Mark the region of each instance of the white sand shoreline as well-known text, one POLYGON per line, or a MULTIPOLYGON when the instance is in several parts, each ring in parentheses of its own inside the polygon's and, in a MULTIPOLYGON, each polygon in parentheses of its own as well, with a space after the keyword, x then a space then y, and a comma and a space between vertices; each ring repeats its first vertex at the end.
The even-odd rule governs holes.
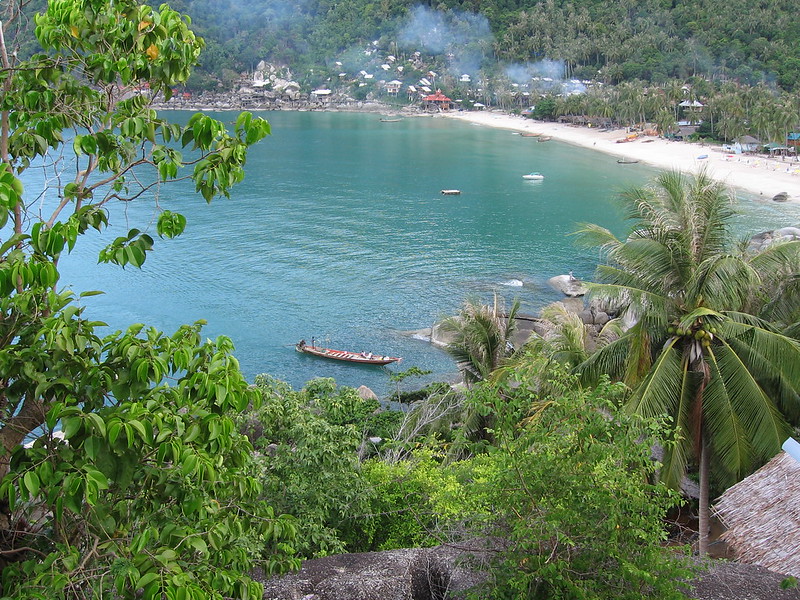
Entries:
POLYGON ((723 151, 721 147, 694 143, 670 141, 655 137, 641 137, 628 143, 617 143, 616 140, 626 137, 626 130, 605 131, 581 126, 531 120, 520 116, 490 111, 476 112, 457 112, 443 113, 444 116, 470 122, 475 124, 521 132, 537 133, 564 142, 628 159, 640 161, 661 169, 678 170, 694 174, 703 167, 707 167, 709 175, 731 187, 738 188, 769 201, 779 192, 787 192, 791 204, 800 206, 800 163, 795 159, 769 159, 761 156, 731 155, 723 151))

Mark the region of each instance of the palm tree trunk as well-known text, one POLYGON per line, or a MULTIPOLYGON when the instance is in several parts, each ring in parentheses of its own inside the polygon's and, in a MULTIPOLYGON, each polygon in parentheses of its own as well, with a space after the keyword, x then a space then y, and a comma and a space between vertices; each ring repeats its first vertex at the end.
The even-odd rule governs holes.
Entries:
POLYGON ((706 555, 708 551, 709 519, 709 459, 707 445, 704 435, 701 441, 701 448, 699 470, 700 480, 699 503, 698 511, 699 513, 699 523, 698 527, 699 531, 698 554, 702 557, 706 555))

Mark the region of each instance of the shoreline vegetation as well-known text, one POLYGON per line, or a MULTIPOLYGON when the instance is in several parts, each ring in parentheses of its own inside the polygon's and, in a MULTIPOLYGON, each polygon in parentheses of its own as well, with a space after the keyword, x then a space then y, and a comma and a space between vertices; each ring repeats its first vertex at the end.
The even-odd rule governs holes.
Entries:
POLYGON ((611 155, 629 162, 640 162, 665 170, 680 170, 694 175, 704 168, 712 178, 770 203, 776 195, 781 195, 783 202, 800 206, 800 161, 798 157, 770 158, 760 154, 735 154, 727 152, 720 145, 681 141, 672 141, 656 136, 641 135, 624 143, 617 142, 630 136, 627 128, 601 129, 579 125, 535 120, 500 110, 429 112, 407 106, 398 107, 376 102, 358 102, 348 105, 297 102, 280 106, 240 106, 229 98, 211 102, 179 99, 175 98, 168 103, 157 103, 153 106, 159 110, 235 111, 248 110, 272 112, 276 110, 373 113, 389 117, 442 117, 465 121, 476 125, 503 129, 522 134, 534 134, 611 155))

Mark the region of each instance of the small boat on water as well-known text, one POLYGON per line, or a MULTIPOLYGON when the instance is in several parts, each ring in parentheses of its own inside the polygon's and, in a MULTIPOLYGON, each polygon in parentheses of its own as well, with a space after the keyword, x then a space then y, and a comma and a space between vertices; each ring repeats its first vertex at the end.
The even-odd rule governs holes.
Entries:
POLYGON ((519 134, 523 137, 538 137, 542 134, 534 132, 533 132, 527 132, 519 134))
POLYGON ((380 122, 388 122, 386 123, 393 122, 398 122, 402 120, 403 119, 397 118, 382 118, 381 117, 380 122))
POLYGON ((307 345, 304 340, 300 340, 295 347, 298 352, 335 360, 362 364, 383 365, 401 361, 401 357, 396 357, 377 355, 370 352, 355 352, 331 349, 329 348, 317 347, 312 338, 312 345, 307 345))
POLYGON ((539 136, 537 140, 539 142, 546 142, 551 140, 552 138, 552 136, 539 136))
POLYGON ((639 162, 639 160, 637 159, 633 159, 621 158, 617 160, 618 165, 619 164, 635 164, 639 162))
POLYGON ((541 173, 537 172, 533 172, 522 176, 524 178, 522 179, 531 180, 542 180, 545 178, 544 177, 541 173))
POLYGON ((442 189, 441 192, 442 195, 460 195, 461 191, 457 189, 442 189))

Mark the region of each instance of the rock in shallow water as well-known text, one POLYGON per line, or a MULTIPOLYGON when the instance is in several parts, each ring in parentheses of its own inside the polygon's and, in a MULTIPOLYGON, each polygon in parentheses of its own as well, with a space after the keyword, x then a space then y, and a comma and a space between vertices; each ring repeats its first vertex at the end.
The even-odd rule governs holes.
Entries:
POLYGON ((567 275, 560 275, 553 277, 548 280, 548 284, 553 288, 563 293, 569 297, 577 297, 585 295, 588 291, 583 281, 582 281, 569 274, 567 275))

